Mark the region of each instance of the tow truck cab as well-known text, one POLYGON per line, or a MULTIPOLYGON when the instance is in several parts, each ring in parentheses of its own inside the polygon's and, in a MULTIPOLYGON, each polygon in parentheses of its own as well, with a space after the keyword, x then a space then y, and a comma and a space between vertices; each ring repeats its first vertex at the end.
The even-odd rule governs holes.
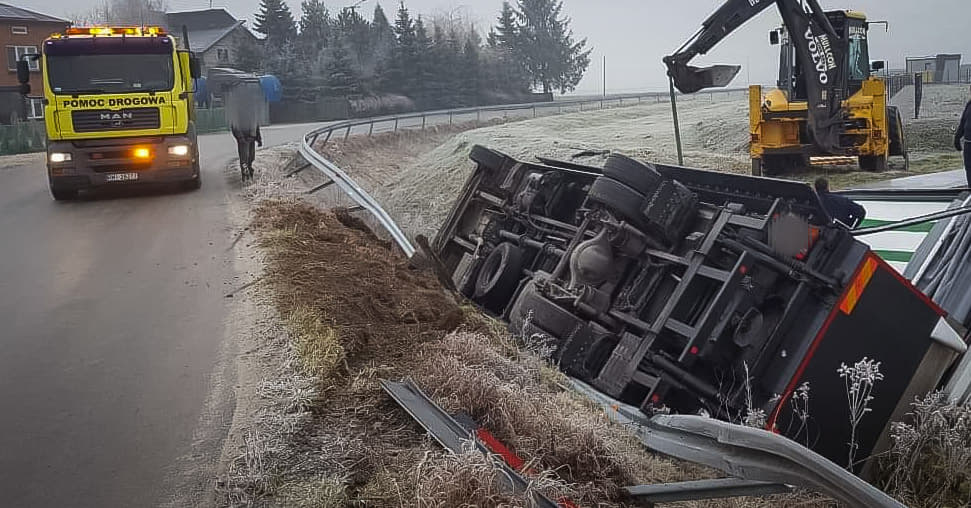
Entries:
POLYGON ((79 190, 106 185, 137 182, 153 183, 180 182, 191 188, 198 188, 201 182, 193 100, 193 78, 199 75, 197 62, 188 50, 177 48, 177 40, 158 27, 100 27, 96 28, 71 28, 60 34, 54 34, 43 43, 41 59, 44 78, 44 115, 48 140, 47 166, 51 192, 57 200, 74 198, 79 190))

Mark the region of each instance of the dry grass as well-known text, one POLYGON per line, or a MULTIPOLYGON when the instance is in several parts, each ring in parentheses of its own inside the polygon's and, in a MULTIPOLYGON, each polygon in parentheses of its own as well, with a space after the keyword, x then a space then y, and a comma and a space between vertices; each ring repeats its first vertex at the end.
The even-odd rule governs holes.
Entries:
POLYGON ((911 507, 971 506, 971 407, 956 406, 947 402, 946 398, 941 392, 929 395, 913 404, 913 411, 909 415, 909 421, 893 424, 892 434, 893 444, 888 454, 880 459, 882 479, 880 485, 888 492, 911 507))
POLYGON ((603 417, 577 401, 570 393, 555 389, 544 383, 540 360, 527 354, 511 359, 488 345, 494 340, 480 333, 459 332, 446 336, 442 342, 429 346, 427 360, 416 377, 421 385, 429 389, 432 397, 452 412, 465 412, 528 460, 533 461, 535 469, 552 471, 579 493, 579 501, 585 504, 622 501, 621 487, 640 482, 674 481, 684 478, 683 468, 669 460, 643 453, 639 444, 623 430, 613 426, 603 417))
POLYGON ((300 305, 293 310, 288 319, 288 324, 296 351, 301 361, 303 371, 306 375, 320 379, 329 379, 337 374, 346 357, 345 350, 339 341, 337 332, 333 327, 323 324, 314 310, 308 306, 300 305))

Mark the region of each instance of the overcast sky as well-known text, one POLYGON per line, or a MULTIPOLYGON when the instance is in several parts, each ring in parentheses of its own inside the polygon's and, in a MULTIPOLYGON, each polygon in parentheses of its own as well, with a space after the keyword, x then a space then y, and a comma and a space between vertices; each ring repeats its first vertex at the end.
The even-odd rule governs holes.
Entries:
MULTIPOLYGON (((663 89, 667 83, 661 58, 676 49, 699 28, 702 21, 721 4, 723 0, 564 0, 564 12, 573 19, 572 27, 577 36, 586 37, 593 50, 590 67, 577 92, 599 92, 602 86, 603 56, 607 58, 607 90, 613 93, 663 89)), ((890 32, 886 34, 881 26, 874 26, 871 32, 871 59, 888 60, 890 68, 903 68, 904 57, 931 55, 939 53, 960 53, 965 55, 964 63, 971 63, 971 20, 971 0, 849 0, 846 4, 832 0, 819 0, 825 9, 850 8, 866 12, 870 20, 890 20, 890 32)), ((743 69, 733 85, 744 86, 750 83, 775 83, 778 58, 777 48, 769 46, 767 32, 781 23, 776 9, 768 9, 727 39, 710 54, 700 58, 697 62, 740 64, 743 69)), ((459 9, 478 20, 484 32, 494 21, 501 6, 502 0, 405 0, 411 12, 428 15, 459 9)), ((92 8, 99 0, 7 0, 13 3, 50 14, 65 16, 92 8)), ((260 0, 212 0, 213 7, 223 7, 239 18, 251 20, 260 0)), ((207 8, 210 0, 168 0, 170 10, 187 10, 207 8)), ((355 1, 351 0, 325 1, 332 12, 355 1)), ((384 0, 381 4, 392 19, 398 1, 384 0)), ((295 16, 299 18, 300 0, 287 0, 295 16)), ((366 0, 363 9, 370 14, 376 0, 366 0)))

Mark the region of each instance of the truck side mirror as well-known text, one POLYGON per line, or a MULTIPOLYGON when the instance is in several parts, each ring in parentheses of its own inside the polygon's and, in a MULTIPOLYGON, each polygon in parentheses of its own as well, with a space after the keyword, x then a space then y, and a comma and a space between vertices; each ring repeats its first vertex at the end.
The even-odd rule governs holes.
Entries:
POLYGON ((874 71, 878 71, 883 70, 886 66, 886 62, 881 60, 876 60, 878 61, 873 61, 871 64, 871 69, 874 71))
POLYGON ((17 61, 17 79, 20 84, 28 84, 30 80, 30 73, 29 62, 25 59, 21 59, 17 61))
POLYGON ((195 56, 190 56, 189 61, 189 69, 190 75, 193 79, 197 79, 201 77, 201 67, 199 59, 195 56))
POLYGON ((771 45, 777 45, 780 43, 780 39, 779 32, 778 30, 773 30, 769 32, 769 40, 771 45))

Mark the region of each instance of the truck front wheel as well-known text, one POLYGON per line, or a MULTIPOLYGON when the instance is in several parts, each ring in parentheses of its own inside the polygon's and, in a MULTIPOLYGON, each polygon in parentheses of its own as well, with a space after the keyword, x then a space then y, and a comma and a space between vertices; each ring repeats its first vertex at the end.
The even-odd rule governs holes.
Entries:
POLYGON ((183 187, 187 190, 196 190, 200 189, 202 184, 201 179, 201 170, 197 164, 195 168, 196 172, 195 177, 183 183, 183 187))
POLYGON ((59 185, 50 180, 49 185, 51 194, 55 201, 67 201, 76 199, 78 195, 78 190, 75 188, 69 188, 59 185))
POLYGON ((859 156, 859 165, 862 170, 870 172, 878 172, 887 171, 888 167, 887 159, 887 155, 879 155, 875 156, 859 156))

